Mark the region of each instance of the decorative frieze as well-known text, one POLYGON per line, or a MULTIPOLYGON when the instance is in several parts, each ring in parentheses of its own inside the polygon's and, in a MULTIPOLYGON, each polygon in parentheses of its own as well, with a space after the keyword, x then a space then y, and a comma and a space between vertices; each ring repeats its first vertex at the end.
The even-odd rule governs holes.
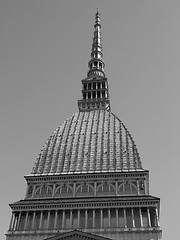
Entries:
POLYGON ((74 182, 70 180, 68 181, 62 181, 59 183, 50 184, 45 182, 41 184, 34 184, 30 183, 27 188, 27 192, 26 199, 33 198, 62 198, 83 197, 110 196, 133 195, 145 195, 147 191, 146 188, 146 179, 128 179, 126 180, 110 179, 106 181, 105 180, 89 181, 84 180, 74 182))

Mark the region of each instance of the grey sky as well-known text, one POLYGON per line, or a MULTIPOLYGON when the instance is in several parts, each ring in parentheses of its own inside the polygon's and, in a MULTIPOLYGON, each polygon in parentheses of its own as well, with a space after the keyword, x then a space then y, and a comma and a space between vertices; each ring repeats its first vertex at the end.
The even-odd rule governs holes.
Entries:
POLYGON ((5 239, 4 235, 9 227, 11 212, 8 204, 24 198, 26 186, 23 176, 30 173, 36 158, 46 140, 55 129, 65 120, 77 111, 77 99, 81 97, 81 79, 86 77, 87 65, 90 55, 93 33, 94 17, 98 5, 102 22, 102 39, 106 74, 109 80, 111 109, 124 123, 132 135, 137 145, 144 168, 150 170, 150 186, 151 194, 161 198, 161 216, 160 221, 163 232, 163 240, 174 240, 179 239, 179 212, 178 207, 180 200, 179 185, 180 179, 179 175, 180 111, 179 107, 180 97, 180 1, 152 0, 103 0, 99 1, 77 0, 0 0, 0 120, 0 156, 1 162, 0 175, 1 203, 0 207, 1 239, 5 239))

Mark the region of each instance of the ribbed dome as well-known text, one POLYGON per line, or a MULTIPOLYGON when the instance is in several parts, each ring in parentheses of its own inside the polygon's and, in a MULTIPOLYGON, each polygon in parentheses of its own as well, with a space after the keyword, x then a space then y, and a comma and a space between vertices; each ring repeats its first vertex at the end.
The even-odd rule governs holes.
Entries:
POLYGON ((94 110, 96 111, 80 112, 75 114, 64 122, 61 126, 59 126, 48 140, 42 150, 32 171, 32 175, 61 174, 95 173, 104 172, 113 172, 128 171, 143 170, 142 167, 139 155, 132 137, 123 124, 116 116, 107 110, 94 110))

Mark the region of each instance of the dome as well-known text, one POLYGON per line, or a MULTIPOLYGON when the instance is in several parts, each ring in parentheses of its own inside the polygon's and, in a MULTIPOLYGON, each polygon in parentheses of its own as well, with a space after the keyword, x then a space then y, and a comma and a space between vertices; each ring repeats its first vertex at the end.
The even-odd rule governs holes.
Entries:
POLYGON ((87 112, 87 111, 76 113, 72 117, 67 119, 63 124, 58 127, 50 137, 42 149, 32 171, 32 175, 43 175, 66 174, 92 173, 109 172, 114 172, 143 170, 138 152, 134 142, 130 134, 124 125, 114 114, 107 110, 96 110, 87 112))

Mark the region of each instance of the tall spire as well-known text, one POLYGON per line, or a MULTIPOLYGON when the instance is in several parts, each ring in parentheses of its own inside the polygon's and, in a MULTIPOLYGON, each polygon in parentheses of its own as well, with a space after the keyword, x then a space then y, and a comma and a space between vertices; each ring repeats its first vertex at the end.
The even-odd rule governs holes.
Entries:
POLYGON ((101 40, 101 32, 100 15, 97 8, 96 16, 95 14, 94 34, 91 54, 91 58, 88 63, 88 67, 89 69, 86 78, 82 80, 82 99, 77 101, 79 102, 78 103, 79 111, 91 111, 99 109, 106 109, 110 110, 109 94, 108 87, 108 82, 106 77, 105 76, 104 69, 105 65, 103 59, 102 47, 101 40))
POLYGON ((92 48, 91 54, 91 58, 88 64, 89 70, 87 76, 89 77, 93 75, 105 77, 104 69, 105 65, 102 58, 103 58, 102 48, 101 39, 101 28, 100 19, 100 15, 97 8, 97 11, 95 16, 94 33, 92 48))

